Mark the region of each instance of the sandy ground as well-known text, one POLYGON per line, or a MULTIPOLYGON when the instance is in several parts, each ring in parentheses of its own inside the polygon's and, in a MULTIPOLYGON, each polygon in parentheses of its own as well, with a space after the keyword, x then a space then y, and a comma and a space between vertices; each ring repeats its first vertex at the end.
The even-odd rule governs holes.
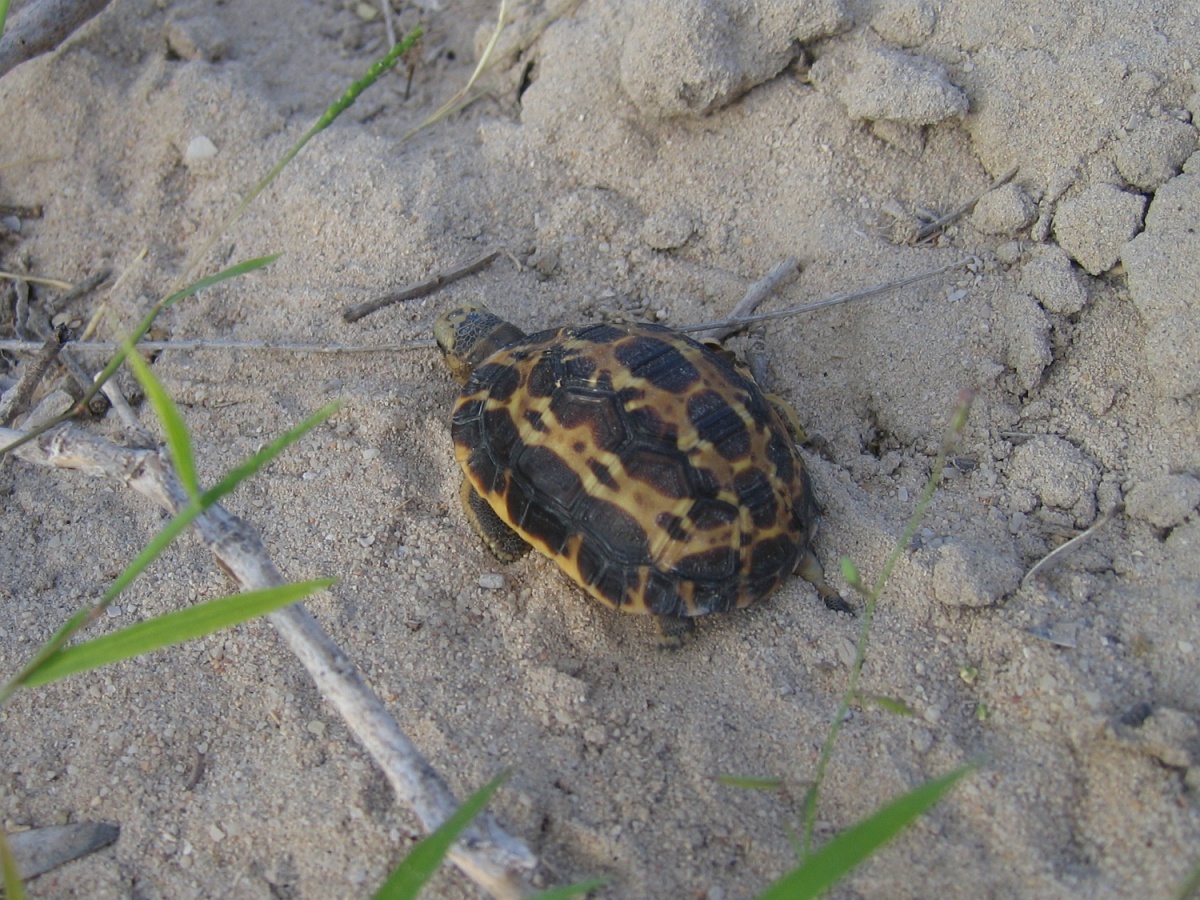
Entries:
MULTIPOLYGON (((904 790, 983 754, 987 765, 915 827, 840 885, 834 897, 1168 897, 1200 852, 1200 418, 1200 160, 1193 120, 1200 112, 1200 2, 1098 3, 702 0, 584 0, 490 78, 494 96, 404 142, 399 139, 467 79, 494 4, 444 1, 399 17, 427 28, 408 97, 399 71, 319 136, 205 260, 203 272, 271 251, 285 254, 273 267, 183 302, 161 320, 165 337, 365 344, 421 337, 449 304, 480 299, 527 329, 619 317, 684 324, 716 318, 780 258, 797 255, 805 271, 772 305, 807 302, 974 256, 977 262, 887 296, 768 326, 771 380, 829 451, 806 454, 825 516, 816 549, 830 564, 849 555, 873 578, 915 505, 959 390, 978 394, 957 458, 884 596, 864 674, 864 691, 903 700, 914 717, 855 707, 824 788, 818 832, 832 835, 904 790), (435 296, 346 325, 341 309, 501 245, 510 255, 435 296), (1015 166, 1018 176, 928 243, 912 241, 926 218, 952 211, 1015 166), (1119 503, 1124 511, 1021 588, 1029 567, 1119 503)), ((749 898, 795 862, 788 835, 847 675, 859 621, 827 611, 799 578, 753 609, 707 620, 682 651, 657 652, 651 622, 600 609, 539 557, 499 568, 466 527, 446 426, 456 389, 433 351, 336 357, 201 350, 163 352, 155 369, 186 412, 207 482, 327 401, 343 397, 344 411, 232 497, 289 577, 339 576, 341 583, 309 604, 460 796, 511 766, 493 810, 545 861, 547 883, 606 874, 605 898, 749 898), (717 784, 718 774, 783 778, 785 792, 748 792, 717 784)), ((122 828, 114 846, 33 881, 34 897, 366 897, 418 836, 416 823, 263 621, 218 636, 19 696, 0 715, 0 809, 6 829, 100 819, 122 828)), ((0 202, 45 206, 0 247, 1 265, 74 281, 109 265, 126 279, 69 310, 84 321, 108 298, 102 336, 120 335, 167 289, 218 222, 333 98, 385 50, 383 27, 344 2, 119 0, 60 49, 0 80, 0 202)), ((73 611, 93 599, 161 524, 158 514, 124 489, 7 460, 0 470, 0 659, 9 674, 73 611)), ((112 609, 100 632, 229 591, 205 550, 184 539, 112 609)), ((443 870, 429 896, 478 896, 462 874, 443 870)), ((518 3, 518 30, 541 8, 518 3)))

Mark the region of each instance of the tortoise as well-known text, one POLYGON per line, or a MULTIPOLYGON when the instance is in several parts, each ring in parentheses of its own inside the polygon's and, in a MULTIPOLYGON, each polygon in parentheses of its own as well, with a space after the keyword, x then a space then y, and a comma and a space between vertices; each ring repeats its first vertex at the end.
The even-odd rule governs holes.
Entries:
POLYGON ((650 324, 601 324, 553 329, 529 335, 479 305, 469 304, 445 313, 435 322, 434 336, 456 381, 464 385, 453 411, 451 430, 456 458, 465 473, 460 496, 470 523, 497 559, 509 563, 536 547, 595 599, 622 612, 656 615, 668 643, 677 644, 695 617, 745 607, 771 593, 795 570, 814 583, 830 609, 850 609, 827 583, 810 545, 819 513, 808 475, 786 421, 797 421, 722 352, 666 327, 650 324))

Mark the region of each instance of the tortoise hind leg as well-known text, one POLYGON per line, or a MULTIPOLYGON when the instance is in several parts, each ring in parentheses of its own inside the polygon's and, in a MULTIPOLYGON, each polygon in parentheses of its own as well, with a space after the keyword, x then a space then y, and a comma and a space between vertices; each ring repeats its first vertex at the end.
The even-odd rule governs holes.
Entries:
POLYGON ((826 580, 822 565, 812 549, 808 548, 800 559, 796 571, 799 575, 814 586, 827 608, 833 611, 850 613, 851 617, 855 615, 854 609, 826 580))
POLYGON ((695 624, 693 618, 664 615, 654 616, 660 633, 660 638, 657 649, 664 650, 678 650, 695 630, 695 624))
POLYGON ((501 562, 508 563, 513 562, 525 555, 532 547, 506 523, 499 516, 483 497, 475 490, 468 480, 464 477, 460 490, 460 495, 467 518, 472 528, 484 542, 494 557, 501 562))

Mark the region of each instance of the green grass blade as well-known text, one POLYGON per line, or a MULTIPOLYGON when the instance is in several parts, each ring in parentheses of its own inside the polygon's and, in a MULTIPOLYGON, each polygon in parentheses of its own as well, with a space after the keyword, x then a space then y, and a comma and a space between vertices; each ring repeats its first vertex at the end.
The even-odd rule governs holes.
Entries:
POLYGON ((247 461, 236 467, 216 486, 203 494, 199 503, 193 502, 179 512, 114 580, 97 604, 77 613, 47 642, 21 671, 0 688, 0 705, 6 702, 13 692, 35 675, 42 665, 62 648, 78 630, 95 618, 203 511, 305 434, 309 432, 339 408, 339 404, 329 404, 309 418, 274 441, 247 461))
POLYGON ((743 789, 769 791, 777 791, 783 788, 783 780, 776 778, 759 778, 747 776, 719 775, 716 779, 721 785, 743 789))
POLYGON ((233 490, 243 481, 255 473, 281 453, 287 447, 301 438, 339 410, 342 404, 338 401, 326 405, 307 419, 272 442, 245 461, 232 468, 220 482, 202 495, 203 506, 209 506, 233 490))
POLYGON ((809 855, 803 863, 780 878, 759 895, 757 900, 806 900, 817 897, 903 830, 920 815, 930 808, 956 783, 977 766, 970 764, 939 778, 929 781, 897 799, 840 834, 819 850, 809 855))
POLYGON ((599 888, 608 882, 606 878, 594 878, 589 880, 571 885, 547 889, 534 895, 530 900, 568 900, 573 897, 580 896, 599 888))
POLYGON ((1193 900, 1200 895, 1200 860, 1198 860, 1175 894, 1173 896, 1173 900, 1193 900))
POLYGON ((225 597, 138 623, 114 633, 63 649, 52 655, 25 682, 29 687, 45 684, 71 675, 141 655, 217 631, 262 615, 299 600, 334 583, 335 579, 318 579, 225 597))
POLYGON ((10 846, 2 829, 0 829, 0 868, 2 868, 6 900, 25 900, 26 896, 17 863, 10 846))
POLYGON ((65 645, 75 633, 99 616, 118 594, 130 583, 164 550, 167 545, 202 512, 202 508, 193 503, 183 510, 165 526, 112 583, 97 603, 76 613, 43 645, 28 664, 15 676, 0 688, 0 704, 5 703, 15 690, 36 676, 41 667, 65 645))
POLYGON ((168 297, 159 304, 162 308, 166 308, 181 300, 193 295, 204 289, 226 280, 242 276, 258 269, 263 268, 277 260, 283 254, 275 253, 267 256, 249 259, 198 280, 168 297))
POLYGON ((398 865, 384 884, 374 896, 375 900, 413 900, 440 865, 447 851, 461 833, 486 805, 493 794, 508 777, 508 772, 503 772, 469 798, 439 828, 416 844, 405 859, 398 865))
POLYGON ((0 36, 3 35, 9 8, 9 0, 0 0, 0 36))
POLYGON ((902 701, 880 695, 858 693, 857 697, 860 702, 873 704, 887 712, 908 717, 914 716, 913 711, 902 701))
POLYGON ((198 499, 199 489, 191 440, 185 423, 176 404, 137 351, 127 354, 127 362, 143 388, 163 427, 169 452, 180 479, 192 500, 198 499))
POLYGON ((75 406, 76 410, 85 408, 88 402, 121 365, 130 349, 147 333, 162 310, 181 300, 217 283, 246 274, 257 269, 265 267, 277 259, 280 254, 275 254, 241 262, 197 281, 156 303, 127 338, 123 345, 96 378, 93 386, 75 406))

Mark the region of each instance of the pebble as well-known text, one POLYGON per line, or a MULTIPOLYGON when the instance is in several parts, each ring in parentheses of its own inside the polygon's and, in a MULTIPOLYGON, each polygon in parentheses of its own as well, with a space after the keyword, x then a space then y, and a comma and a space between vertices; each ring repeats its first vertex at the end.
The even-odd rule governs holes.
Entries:
POLYGON ((984 547, 951 537, 938 550, 933 569, 932 584, 935 599, 944 606, 980 608, 996 605, 1006 596, 1015 592, 1020 584, 1023 571, 1016 557, 1002 547, 992 546, 984 547))
POLYGON ((1002 324, 1006 350, 1006 362, 1015 372, 1022 392, 1029 392, 1039 384, 1046 368, 1054 360, 1050 339, 1050 323, 1045 312, 1030 295, 1023 293, 1014 293, 1005 298, 1002 308, 1003 315, 1002 324))
POLYGON ((506 588, 508 583, 507 577, 502 573, 482 573, 478 579, 478 586, 483 589, 488 590, 502 590, 506 588))
POLYGON ((997 235, 1011 235, 1026 228, 1033 222, 1037 212, 1036 204, 1020 186, 1009 183, 985 194, 977 203, 971 217, 972 225, 982 233, 997 235))
POLYGON ((891 120, 918 127, 935 124, 949 118, 966 116, 970 104, 965 93, 951 83, 945 70, 937 63, 925 58, 895 50, 872 48, 855 50, 836 50, 824 56, 814 64, 811 70, 812 81, 818 89, 829 93, 842 104, 852 119, 891 120))
POLYGON ((1125 246, 1141 227, 1147 199, 1139 194, 1128 193, 1110 184, 1100 184, 1088 188, 1075 197, 1061 202, 1058 207, 1053 220, 1053 233, 1059 245, 1090 274, 1098 275, 1111 269, 1120 259, 1125 246))
POLYGON ((1128 284, 1130 296, 1148 330, 1145 339, 1146 366, 1161 394, 1176 400, 1200 392, 1200 367, 1195 364, 1200 355, 1200 300, 1195 289, 1200 280, 1200 173, 1179 175, 1159 188, 1147 212, 1146 230, 1124 246, 1121 258, 1128 271, 1128 284))
POLYGON ((1079 524, 1090 524, 1095 514, 1095 495, 1099 482, 1099 473, 1096 465, 1071 443, 1056 436, 1043 435, 1034 438, 1014 448, 1007 467, 1006 478, 1010 485, 1018 485, 1032 492, 1044 506, 1071 511, 1079 524))
POLYGON ((1188 123, 1169 117, 1151 119, 1139 117, 1130 135, 1116 145, 1115 162, 1118 170, 1129 184, 1141 191, 1152 192, 1179 173, 1184 163, 1197 147, 1197 130, 1188 123))
POLYGON ((920 44, 932 35, 937 21, 936 10, 927 0, 883 0, 872 17, 870 27, 884 40, 901 47, 910 47, 920 44))
POLYGON ((217 154, 218 150, 214 143, 206 136, 200 135, 191 139, 188 144, 183 157, 184 164, 188 166, 214 158, 217 154))
POLYGON ((645 117, 700 116, 728 104, 753 87, 777 75, 794 60, 802 44, 843 31, 851 24, 840 0, 806 0, 802 2, 733 2, 729 0, 643 0, 624 40, 620 62, 620 78, 623 89, 645 117))
POLYGON ((1021 268, 1020 283, 1022 289, 1032 294, 1046 311, 1059 314, 1071 314, 1081 311, 1086 305, 1088 297, 1085 287, 1067 255, 1059 246, 1046 245, 1037 249, 1030 260, 1021 268))
POLYGON ((674 249, 682 246, 696 233, 696 222, 694 214, 685 207, 675 207, 659 211, 648 216, 643 223, 639 233, 641 240, 653 249, 660 250, 674 249))
POLYGON ((1200 480, 1188 474, 1177 474, 1157 477, 1136 484, 1129 492, 1126 498, 1126 512, 1133 518, 1147 522, 1155 527, 1164 529, 1176 527, 1200 504, 1200 480))

